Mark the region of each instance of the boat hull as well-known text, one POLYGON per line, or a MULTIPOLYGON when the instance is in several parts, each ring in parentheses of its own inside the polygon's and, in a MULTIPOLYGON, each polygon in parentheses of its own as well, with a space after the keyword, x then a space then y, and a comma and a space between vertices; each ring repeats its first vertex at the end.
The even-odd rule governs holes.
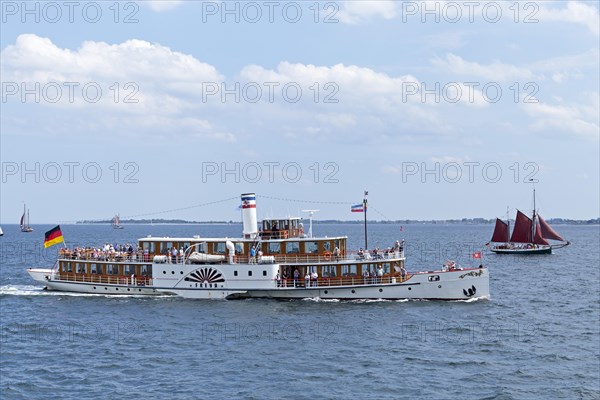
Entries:
POLYGON ((163 295, 166 293, 159 291, 155 287, 126 284, 107 284, 88 282, 79 282, 63 280, 57 280, 53 278, 53 269, 32 268, 27 270, 31 277, 37 282, 44 284, 47 290, 79 293, 113 295, 163 295))
POLYGON ((196 299, 231 299, 254 298, 289 299, 301 299, 310 298, 351 300, 352 299, 385 299, 394 300, 401 299, 424 300, 467 300, 473 298, 489 298, 489 272, 487 268, 479 268, 451 271, 434 271, 414 274, 404 282, 397 281, 393 278, 387 283, 360 284, 363 278, 357 277, 357 284, 334 286, 320 282, 319 286, 295 286, 283 287, 277 287, 276 281, 266 280, 258 288, 217 286, 212 287, 154 286, 143 286, 127 284, 105 284, 90 282, 79 282, 53 279, 52 269, 29 269, 28 273, 38 282, 42 283, 50 290, 96 294, 115 295, 174 295, 185 298, 196 299))
POLYGON ((532 248, 490 248, 491 251, 497 254, 509 254, 525 255, 548 254, 552 254, 552 247, 548 246, 542 246, 544 247, 532 248))

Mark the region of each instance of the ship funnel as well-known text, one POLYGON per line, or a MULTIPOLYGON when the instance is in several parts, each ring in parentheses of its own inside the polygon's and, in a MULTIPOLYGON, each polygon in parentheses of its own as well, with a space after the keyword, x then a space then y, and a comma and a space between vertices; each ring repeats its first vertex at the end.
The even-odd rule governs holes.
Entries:
POLYGON ((241 194, 242 221, 243 223, 243 234, 244 238, 254 238, 258 233, 257 221, 256 206, 256 197, 254 193, 241 194))

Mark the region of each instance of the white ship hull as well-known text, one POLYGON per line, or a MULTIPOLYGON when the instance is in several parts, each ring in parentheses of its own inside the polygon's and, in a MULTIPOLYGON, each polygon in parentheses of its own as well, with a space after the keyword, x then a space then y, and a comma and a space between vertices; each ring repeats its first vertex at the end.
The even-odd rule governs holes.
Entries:
POLYGON ((165 293, 158 291, 155 287, 143 286, 129 283, 119 284, 107 284, 91 282, 81 282, 61 280, 57 280, 53 278, 53 269, 37 269, 33 268, 27 270, 31 277, 36 281, 45 285, 45 289, 54 291, 58 291, 93 294, 118 295, 164 295, 165 293))
MULTIPOLYGON (((487 268, 443 272, 439 271, 415 274, 403 282, 399 282, 399 278, 382 278, 383 283, 362 283, 362 278, 356 277, 356 283, 349 285, 335 285, 335 278, 330 282, 321 280, 317 286, 294 286, 293 280, 288 280, 288 287, 277 287, 278 283, 272 279, 259 279, 252 281, 228 277, 219 283, 197 282, 185 279, 171 280, 167 278, 155 277, 153 286, 140 286, 129 282, 122 284, 106 284, 90 282, 77 282, 53 279, 52 269, 28 269, 31 276, 51 290, 87 293, 118 295, 172 295, 194 299, 228 299, 251 298, 296 299, 310 298, 333 299, 397 299, 442 300, 464 300, 472 298, 489 298, 489 273, 487 268)), ((226 276, 226 271, 220 271, 213 265, 210 270, 226 276)), ((260 268, 255 265, 238 265, 242 268, 260 268)), ((193 269, 187 276, 198 273, 198 269, 193 269)), ((298 280, 297 285, 304 285, 305 280, 298 280)), ((273 270, 277 269, 278 265, 270 265, 273 270)), ((157 270, 162 266, 155 264, 157 270)))

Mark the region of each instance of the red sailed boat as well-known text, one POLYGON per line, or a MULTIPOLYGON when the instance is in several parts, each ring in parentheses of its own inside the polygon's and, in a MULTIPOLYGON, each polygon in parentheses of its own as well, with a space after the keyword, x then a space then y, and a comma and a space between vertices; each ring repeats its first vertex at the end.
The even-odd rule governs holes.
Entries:
POLYGON ((534 191, 534 207, 532 219, 517 209, 515 225, 511 236, 509 223, 497 218, 494 232, 490 241, 487 245, 491 243, 498 243, 490 248, 492 252, 500 254, 551 254, 553 248, 559 248, 567 246, 571 243, 562 238, 535 210, 535 188, 534 191), (551 244, 548 240, 559 241, 563 243, 555 244, 551 244))

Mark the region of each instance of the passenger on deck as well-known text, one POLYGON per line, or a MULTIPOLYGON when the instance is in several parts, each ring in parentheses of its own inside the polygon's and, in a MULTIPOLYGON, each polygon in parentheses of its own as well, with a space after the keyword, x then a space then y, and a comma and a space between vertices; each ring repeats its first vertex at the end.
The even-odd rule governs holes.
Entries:
POLYGON ((293 273, 293 277, 294 287, 297 287, 298 285, 299 276, 299 272, 297 268, 296 267, 293 273))
POLYGON ((311 279, 313 283, 312 286, 318 286, 318 275, 316 271, 313 271, 311 275, 311 279))
POLYGON ((311 276, 310 272, 307 271, 305 277, 305 288, 308 288, 310 285, 310 280, 311 276))
POLYGON ((249 263, 252 264, 256 264, 256 250, 253 246, 250 250, 250 258, 249 263))
POLYGON ((364 284, 368 284, 369 278, 369 274, 370 276, 368 269, 365 269, 363 273, 363 276, 364 284))
POLYGON ((339 247, 336 246, 334 249, 333 254, 335 258, 336 263, 338 260, 339 262, 340 255, 340 251, 339 247))
POLYGON ((287 287, 288 275, 287 270, 284 270, 282 278, 283 278, 283 287, 287 287))
POLYGON ((281 285, 281 278, 279 272, 277 272, 275 279, 277 283, 277 287, 280 287, 281 285))

